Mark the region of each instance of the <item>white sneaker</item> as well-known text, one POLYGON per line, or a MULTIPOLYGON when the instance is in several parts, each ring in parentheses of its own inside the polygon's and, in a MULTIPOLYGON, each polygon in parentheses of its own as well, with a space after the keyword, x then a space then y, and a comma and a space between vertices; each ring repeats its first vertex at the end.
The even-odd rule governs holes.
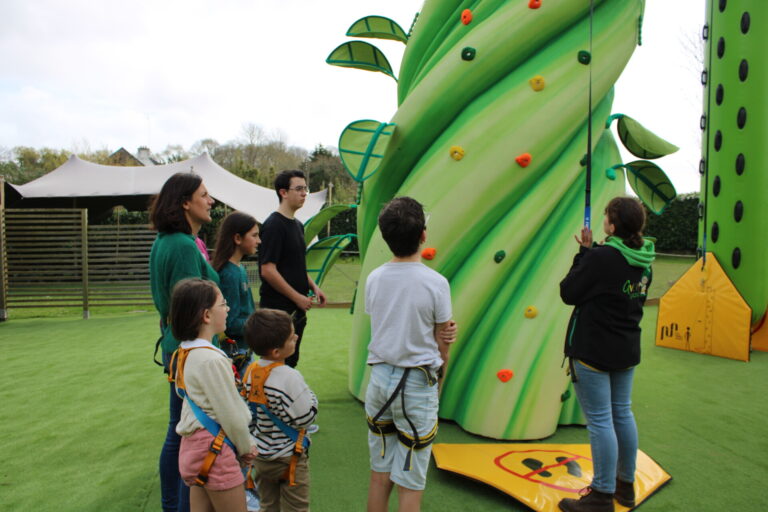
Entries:
POLYGON ((248 512, 259 512, 260 508, 260 500, 257 493, 254 489, 246 489, 246 503, 248 512))
POLYGON ((319 426, 316 424, 311 424, 307 429, 307 434, 313 434, 319 431, 319 426))

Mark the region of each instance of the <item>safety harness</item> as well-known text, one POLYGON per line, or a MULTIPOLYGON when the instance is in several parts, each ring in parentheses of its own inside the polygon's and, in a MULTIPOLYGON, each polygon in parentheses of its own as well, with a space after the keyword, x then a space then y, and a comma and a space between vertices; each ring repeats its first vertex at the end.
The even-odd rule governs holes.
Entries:
POLYGON ((191 398, 186 392, 184 380, 184 367, 189 353, 196 348, 217 349, 205 346, 186 349, 178 348, 172 355, 169 367, 168 380, 175 384, 177 394, 188 403, 196 418, 214 437, 194 483, 199 486, 205 486, 208 480, 208 476, 216 458, 220 453, 224 443, 228 444, 237 455, 237 450, 220 425, 204 412, 191 398))
MULTIPOLYGON (((246 371, 243 379, 244 387, 242 394, 246 399, 253 414, 256 415, 258 410, 263 411, 272 422, 288 437, 295 443, 289 466, 283 476, 291 486, 295 486, 295 472, 298 461, 302 454, 308 452, 310 441, 306 434, 306 428, 296 429, 286 424, 269 409, 267 397, 265 390, 265 384, 272 370, 276 367, 285 364, 281 362, 275 362, 267 366, 261 366, 258 361, 250 364, 246 371)), ((252 485, 249 471, 249 487, 252 485)))
POLYGON ((382 442, 381 457, 385 457, 386 445, 386 435, 397 433, 398 441, 409 449, 405 462, 403 470, 408 472, 411 468, 411 462, 413 451, 422 449, 430 445, 435 439, 438 426, 437 422, 426 436, 420 437, 416 427, 406 413, 404 390, 408 376, 411 370, 419 370, 423 372, 430 387, 436 385, 438 381, 426 365, 413 368, 405 368, 401 378, 391 395, 380 410, 373 417, 367 416, 367 422, 370 431, 381 438, 382 442), (397 429, 393 420, 379 420, 400 394, 403 414, 411 429, 412 435, 397 429))

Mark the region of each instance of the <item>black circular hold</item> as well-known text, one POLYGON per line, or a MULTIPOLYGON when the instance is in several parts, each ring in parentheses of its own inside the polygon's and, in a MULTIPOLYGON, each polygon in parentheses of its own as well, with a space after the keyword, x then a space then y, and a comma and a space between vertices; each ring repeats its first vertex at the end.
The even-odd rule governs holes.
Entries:
POLYGON ((474 48, 470 47, 466 47, 462 50, 461 54, 461 58, 466 61, 470 61, 474 59, 476 54, 476 50, 474 48))
POLYGON ((744 171, 745 167, 745 156, 741 153, 737 156, 735 168, 737 175, 742 175, 744 171))
POLYGON ((714 138, 714 150, 719 151, 722 145, 722 133, 719 129, 717 131, 714 138))
POLYGON ((578 60, 580 63, 585 65, 589 64, 591 60, 591 56, 589 52, 585 50, 580 50, 582 51, 579 51, 577 56, 578 60))
POLYGON ((706 126, 706 114, 702 114, 702 115, 700 118, 700 128, 701 130, 705 130, 706 126))
POLYGON ((737 269, 740 265, 741 259, 741 255, 740 250, 738 247, 733 250, 732 257, 732 265, 734 269, 737 269))
POLYGON ((740 222, 743 217, 744 209, 742 201, 738 200, 740 201, 737 201, 734 207, 734 219, 736 222, 740 222))
POLYGON ((742 82, 746 80, 748 75, 748 63, 746 59, 744 59, 740 62, 739 69, 739 77, 742 82))
POLYGON ((727 0, 719 0, 719 10, 720 12, 724 12, 725 9, 727 4, 727 0))
POLYGON ((704 175, 706 171, 706 163, 705 159, 702 158, 700 161, 699 166, 699 171, 700 175, 704 175))
POLYGON ((724 97, 724 89, 722 84, 719 84, 716 91, 716 102, 718 106, 722 104, 724 97))
POLYGON ((740 26, 741 24, 741 31, 744 35, 745 34, 749 31, 750 25, 750 17, 749 12, 744 12, 742 16, 740 26))
POLYGON ((738 112, 737 117, 737 125, 739 129, 743 129, 746 123, 747 117, 747 112, 745 108, 741 107, 738 112))
POLYGON ((717 222, 712 223, 711 234, 711 239, 713 243, 716 243, 719 237, 719 227, 717 222))
POLYGON ((722 58, 724 56, 725 50, 725 41, 723 37, 719 37, 721 38, 718 41, 717 48, 717 52, 718 58, 722 58))
POLYGON ((721 180, 719 176, 716 176, 713 182, 713 194, 716 198, 719 195, 721 187, 721 180))

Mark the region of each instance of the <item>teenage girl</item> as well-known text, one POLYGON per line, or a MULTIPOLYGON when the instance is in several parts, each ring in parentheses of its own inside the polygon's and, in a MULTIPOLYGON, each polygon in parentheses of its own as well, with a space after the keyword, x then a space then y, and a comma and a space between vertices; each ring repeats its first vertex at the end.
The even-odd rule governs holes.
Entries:
POLYGON ((251 357, 248 346, 243 337, 243 327, 246 321, 255 308, 254 301, 245 268, 241 264, 243 257, 254 255, 261 241, 259 237, 259 227, 256 219, 245 213, 236 211, 228 215, 223 221, 219 228, 213 262, 213 266, 219 274, 221 290, 230 308, 230 312, 227 318, 225 335, 236 344, 222 342, 221 347, 231 356, 240 376, 249 364, 251 357))
POLYGON ((631 508, 635 506, 634 482, 638 444, 637 428, 631 408, 631 392, 635 367, 640 361, 640 323, 651 277, 651 264, 655 257, 653 241, 643 238, 642 233, 645 222, 645 210, 636 198, 618 197, 611 200, 606 208, 603 226, 607 237, 603 245, 593 245, 591 230, 585 227, 576 239, 580 246, 571 268, 560 284, 561 297, 566 304, 575 306, 568 327, 565 347, 578 400, 586 416, 595 476, 581 499, 564 499, 558 504, 561 510, 567 512, 614 512, 614 498, 620 505, 631 508))
POLYGON ((179 455, 179 471, 186 484, 190 486, 190 508, 191 512, 214 511, 246 511, 244 479, 240 464, 251 464, 257 453, 255 441, 249 433, 250 410, 239 395, 230 362, 226 355, 212 344, 213 336, 224 329, 229 308, 220 291, 214 283, 200 279, 184 279, 176 285, 172 294, 170 318, 174 336, 180 342, 173 368, 178 393, 185 397, 176 431, 182 437, 179 455), (224 431, 229 442, 224 443, 211 464, 210 458, 215 452, 212 446, 215 436, 204 424, 210 421, 224 431))

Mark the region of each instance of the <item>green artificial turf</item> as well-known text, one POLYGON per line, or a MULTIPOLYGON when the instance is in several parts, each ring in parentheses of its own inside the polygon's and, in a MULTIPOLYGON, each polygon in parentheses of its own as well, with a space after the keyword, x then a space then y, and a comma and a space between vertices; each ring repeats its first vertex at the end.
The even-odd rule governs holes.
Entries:
MULTIPOLYGON (((166 429, 168 384, 151 359, 157 328, 157 315, 149 313, 93 318, 87 321, 71 318, 13 320, 0 325, 0 405, 0 452, 5 458, 0 469, 0 509, 12 511, 159 510, 158 457, 166 429)), ((647 307, 644 323, 643 360, 636 374, 634 401, 642 448, 674 477, 672 482, 641 506, 643 511, 758 511, 766 509, 764 482, 768 472, 768 438, 765 433, 768 404, 768 353, 753 353, 750 364, 655 347, 653 341, 656 307, 647 307)), ((366 429, 362 405, 346 392, 347 356, 351 317, 345 309, 312 310, 299 367, 320 399, 319 433, 315 434, 311 455, 312 511, 357 511, 365 509, 368 475, 366 429)), ((529 510, 498 490, 431 467, 422 511, 529 510)), ((451 422, 441 422, 437 443, 495 442, 468 434, 451 422)), ((579 427, 562 427, 546 443, 588 443, 586 429, 579 427)))

